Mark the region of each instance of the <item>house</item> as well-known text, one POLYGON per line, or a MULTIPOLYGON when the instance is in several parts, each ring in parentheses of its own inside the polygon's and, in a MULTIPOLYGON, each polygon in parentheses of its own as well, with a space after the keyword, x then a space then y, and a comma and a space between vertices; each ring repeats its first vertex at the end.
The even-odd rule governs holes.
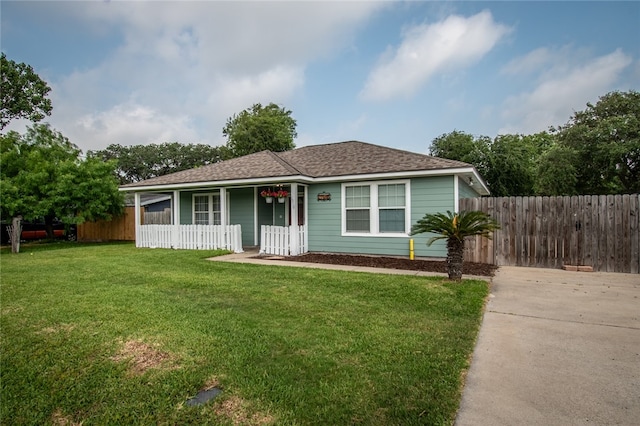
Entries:
POLYGON ((141 225, 140 217, 136 217, 136 244, 143 247, 204 248, 227 248, 240 253, 247 246, 260 246, 261 252, 270 254, 293 255, 308 252, 327 252, 408 256, 411 238, 415 240, 415 257, 441 257, 447 254, 443 243, 426 246, 427 235, 409 236, 411 225, 428 213, 458 210, 459 199, 489 194, 487 187, 474 167, 469 164, 356 141, 307 146, 284 152, 264 151, 123 186, 120 190, 134 193, 136 206, 140 207, 143 194, 171 196, 172 225, 141 225), (285 195, 281 199, 265 197, 274 193, 285 195))

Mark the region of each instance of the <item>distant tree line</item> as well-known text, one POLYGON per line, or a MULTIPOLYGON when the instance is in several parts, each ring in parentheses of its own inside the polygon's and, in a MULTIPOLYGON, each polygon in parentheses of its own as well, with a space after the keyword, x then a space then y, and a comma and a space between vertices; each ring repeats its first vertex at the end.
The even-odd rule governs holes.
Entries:
POLYGON ((143 180, 250 154, 264 150, 279 152, 295 148, 294 139, 297 135, 296 130, 296 122, 291 116, 292 112, 273 103, 263 106, 258 103, 229 118, 222 132, 227 138, 227 143, 221 147, 202 144, 183 144, 176 142, 170 142, 159 144, 124 146, 113 143, 103 150, 89 152, 88 156, 106 161, 112 160, 116 162, 115 172, 120 184, 134 183, 143 180))
POLYGON ((475 166, 486 181, 493 196, 513 196, 640 193, 640 93, 636 91, 611 92, 601 97, 595 105, 588 103, 586 109, 575 113, 565 125, 532 135, 499 135, 492 139, 487 136, 476 136, 456 130, 433 139, 429 150, 431 155, 467 162, 475 166))

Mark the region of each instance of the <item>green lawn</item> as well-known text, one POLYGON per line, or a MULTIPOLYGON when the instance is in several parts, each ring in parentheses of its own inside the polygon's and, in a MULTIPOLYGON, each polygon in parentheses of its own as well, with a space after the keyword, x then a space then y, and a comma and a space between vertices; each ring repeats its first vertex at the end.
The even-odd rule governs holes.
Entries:
POLYGON ((341 272, 279 266, 243 265, 203 260, 216 252, 137 249, 131 244, 23 246, 21 255, 1 251, 0 336, 0 424, 286 424, 305 425, 326 424, 452 424, 459 402, 462 381, 474 344, 489 286, 481 280, 452 284, 436 278, 341 272), (187 406, 184 401, 210 386, 220 387, 224 393, 203 406, 187 406))

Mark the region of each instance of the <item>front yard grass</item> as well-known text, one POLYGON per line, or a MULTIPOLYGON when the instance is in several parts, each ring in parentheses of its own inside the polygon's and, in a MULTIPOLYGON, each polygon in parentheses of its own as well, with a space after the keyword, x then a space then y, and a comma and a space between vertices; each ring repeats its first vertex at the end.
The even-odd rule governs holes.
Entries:
POLYGON ((452 424, 459 404, 462 382, 474 344, 488 287, 487 282, 466 280, 461 284, 449 283, 440 278, 355 273, 277 266, 266 266, 204 261, 216 252, 137 249, 131 244, 24 246, 18 256, 2 250, 0 300, 0 424, 38 424, 286 424, 296 425, 329 424, 452 424), (186 406, 185 401, 213 385, 224 391, 214 400, 199 406, 186 406))

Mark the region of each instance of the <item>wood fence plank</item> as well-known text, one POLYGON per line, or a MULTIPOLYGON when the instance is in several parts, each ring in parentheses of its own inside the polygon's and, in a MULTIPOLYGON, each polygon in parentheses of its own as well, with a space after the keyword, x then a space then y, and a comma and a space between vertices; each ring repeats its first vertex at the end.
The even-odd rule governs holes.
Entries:
MULTIPOLYGON (((494 238, 489 239, 485 239, 486 245, 486 262, 490 264, 495 264, 495 243, 494 239, 496 234, 494 232, 494 238)), ((493 218, 495 218, 495 198, 485 197, 483 200, 483 210, 493 218)))
POLYGON ((579 259, 580 265, 587 265, 592 266, 591 255, 591 219, 590 208, 591 196, 579 196, 579 214, 580 220, 579 241, 580 255, 579 259))
POLYGON ((556 257, 555 232, 557 221, 555 217, 556 208, 555 197, 546 197, 546 208, 545 213, 547 217, 547 252, 548 260, 545 267, 552 268, 556 268, 556 257))
POLYGON ((532 231, 532 241, 534 248, 535 257, 532 256, 533 263, 530 263, 530 266, 536 265, 540 265, 543 261, 542 256, 541 237, 543 224, 543 216, 542 197, 534 197, 534 203, 535 207, 534 218, 535 222, 534 224, 534 228, 532 231))
POLYGON ((607 241, 608 207, 606 195, 599 195, 598 198, 598 249, 598 264, 597 271, 606 271, 607 267, 607 258, 608 254, 607 241))
POLYGON ((606 227, 607 231, 606 246, 607 250, 605 272, 613 272, 615 268, 615 199, 613 195, 607 195, 607 214, 606 227))
POLYGON ((552 260, 550 255, 551 251, 550 246, 550 223, 553 219, 550 213, 550 198, 547 196, 542 197, 542 221, 541 244, 542 250, 541 257, 541 264, 546 268, 552 267, 552 260))
POLYGON ((624 194, 622 197, 622 228, 623 232, 622 237, 622 250, 623 250, 621 262, 622 262, 621 269, 622 272, 630 272, 631 256, 631 238, 630 219, 631 215, 630 206, 630 198, 629 194, 624 194))
POLYGON ((515 197, 515 228, 510 229, 511 238, 514 242, 515 246, 515 257, 512 261, 518 266, 526 266, 523 260, 523 253, 524 249, 523 244, 522 231, 523 221, 524 221, 522 197, 515 197))
POLYGON ((615 240, 614 270, 622 269, 622 265, 624 257, 624 249, 623 245, 624 239, 623 218, 623 210, 622 195, 615 195, 615 227, 616 231, 615 240))
POLYGON ((509 215, 510 219, 509 240, 509 255, 511 259, 517 259, 516 244, 518 232, 516 226, 516 219, 517 197, 509 197, 509 215))
POLYGON ((630 246, 630 272, 636 274, 640 273, 640 195, 630 195, 630 233, 631 237, 630 246))
POLYGON ((594 270, 598 270, 597 266, 599 255, 599 214, 600 210, 599 201, 599 197, 594 195, 590 197, 590 215, 591 233, 586 237, 590 239, 590 265, 593 266, 594 270))

